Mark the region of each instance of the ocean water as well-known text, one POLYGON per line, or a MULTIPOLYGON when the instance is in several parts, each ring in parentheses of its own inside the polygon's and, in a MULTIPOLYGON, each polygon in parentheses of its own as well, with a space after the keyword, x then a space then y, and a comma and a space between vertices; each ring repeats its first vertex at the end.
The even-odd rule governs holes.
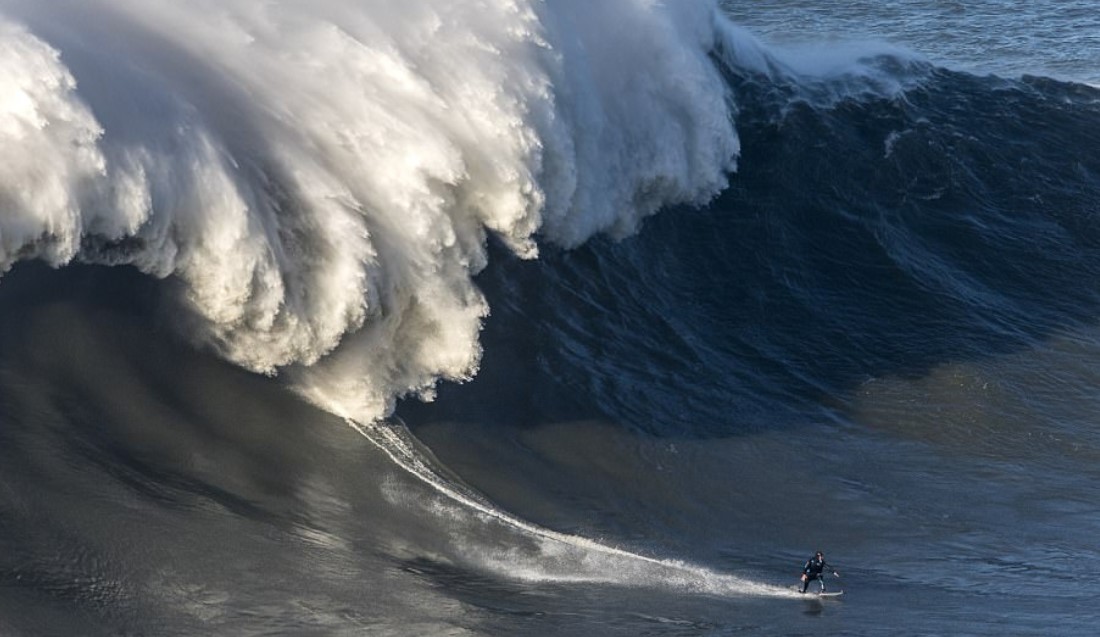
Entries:
POLYGON ((1100 287, 1100 14, 1091 2, 779 2, 591 0, 400 2, 205 0, 0 0, 0 537, 0 635, 1094 635, 1096 616, 1087 565, 1100 559, 1100 287), (819 548, 838 571, 832 600, 792 592, 802 563, 819 548))

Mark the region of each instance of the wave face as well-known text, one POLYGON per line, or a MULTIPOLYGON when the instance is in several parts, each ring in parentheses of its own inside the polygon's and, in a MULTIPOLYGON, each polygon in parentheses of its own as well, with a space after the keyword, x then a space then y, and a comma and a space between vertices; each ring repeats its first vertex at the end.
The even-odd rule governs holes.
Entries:
MULTIPOLYGON (((438 457, 504 508, 543 524, 704 557, 702 563, 761 569, 763 582, 790 576, 766 564, 797 561, 806 542, 843 549, 859 570, 859 609, 808 610, 826 631, 879 634, 883 623, 869 614, 875 606, 905 630, 992 635, 1001 616, 1023 631, 1043 632, 1043 622, 1058 622, 1068 634, 1088 634, 1076 617, 1086 599, 1065 576, 1079 555, 1093 556, 1090 508, 1100 453, 1096 373, 1100 360, 1097 203, 1100 199, 1100 89, 1038 77, 979 77, 933 66, 910 54, 874 53, 822 72, 771 56, 726 68, 743 150, 729 188, 708 206, 656 215, 638 236, 618 243, 599 238, 573 251, 546 250, 536 263, 501 257, 477 279, 494 309, 483 334, 486 354, 478 377, 466 385, 442 387, 435 404, 402 404, 397 411, 438 457), (928 592, 929 607, 966 609, 930 620, 919 618, 912 588, 928 592)), ((715 620, 722 628, 789 634, 807 627, 777 609, 761 619, 738 602, 747 617, 715 620)), ((516 558, 509 565, 523 573, 530 563, 516 558)))
POLYGON ((4 213, 0 236, 0 268, 33 257, 57 266, 73 261, 136 267, 147 274, 180 282, 193 337, 248 369, 270 373, 293 366, 302 391, 336 411, 369 421, 391 411, 395 395, 429 394, 437 378, 468 379, 479 364, 477 334, 488 307, 470 277, 485 266, 488 235, 523 257, 536 255, 535 237, 573 247, 597 233, 630 234, 642 218, 671 203, 704 203, 724 187, 738 151, 728 91, 711 59, 718 16, 712 2, 678 3, 673 7, 626 0, 591 7, 585 2, 346 3, 282 2, 4 2, 0 7, 0 67, 10 91, 0 112, 0 131, 11 159, 0 176, 4 213))
POLYGON ((659 436, 716 436, 823 418, 833 420, 844 398, 873 379, 920 377, 949 361, 973 360, 1024 349, 1046 338, 1092 324, 1100 302, 1092 277, 1099 270, 1096 202, 1100 200, 1100 161, 1095 123, 1100 115, 1100 92, 1088 86, 1039 78, 982 78, 931 66, 907 56, 882 55, 859 62, 857 73, 828 77, 761 73, 754 65, 728 75, 740 111, 736 120, 745 151, 729 189, 707 207, 656 216, 639 236, 619 244, 600 240, 578 251, 548 253, 536 264, 504 263, 479 279, 496 310, 486 332, 489 354, 480 379, 447 395, 472 410, 471 420, 525 421, 545 409, 546 420, 601 416, 659 436), (497 394, 513 383, 521 363, 511 356, 496 363, 492 350, 521 351, 530 397, 516 405, 477 408, 489 398, 472 396, 484 385, 497 394))

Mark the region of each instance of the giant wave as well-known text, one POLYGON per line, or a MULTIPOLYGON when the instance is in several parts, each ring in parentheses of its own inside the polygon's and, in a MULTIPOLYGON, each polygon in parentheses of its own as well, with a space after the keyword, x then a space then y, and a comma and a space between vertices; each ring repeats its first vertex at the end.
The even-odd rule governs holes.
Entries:
POLYGON ((1098 254, 1097 90, 1039 77, 1007 79, 958 73, 886 44, 765 46, 704 0, 324 2, 0 1, 0 250, 0 429, 0 633, 149 632, 313 632, 546 634, 806 630, 782 587, 809 542, 820 542, 852 568, 855 602, 817 627, 880 632, 883 613, 916 630, 983 633, 1003 627, 1077 626, 1085 595, 1068 572, 1088 550, 1097 453, 1095 377, 1098 254), (277 375, 342 421, 289 395, 283 384, 244 370, 277 375), (1014 591, 990 597, 993 577, 1014 591), (166 323, 193 342, 165 338, 166 323))
POLYGON ((730 29, 713 2, 450 2, 390 3, 108 0, 43 3, 7 0, 0 4, 0 135, 7 158, 0 172, 0 268, 23 259, 130 266, 178 283, 187 333, 248 370, 285 373, 304 394, 332 411, 366 421, 387 415, 402 394, 430 397, 437 379, 468 379, 478 368, 480 325, 490 308, 470 278, 486 266, 489 236, 523 257, 535 257, 539 240, 571 248, 598 233, 630 234, 644 217, 669 204, 704 204, 724 187, 739 151, 730 92, 716 60, 730 29))

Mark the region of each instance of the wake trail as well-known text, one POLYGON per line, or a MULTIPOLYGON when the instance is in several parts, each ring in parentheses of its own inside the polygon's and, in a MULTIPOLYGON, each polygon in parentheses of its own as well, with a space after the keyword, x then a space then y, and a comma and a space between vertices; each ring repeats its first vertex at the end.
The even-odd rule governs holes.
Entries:
POLYGON ((596 582, 628 586, 662 587, 721 596, 799 597, 787 588, 716 572, 681 561, 655 558, 607 545, 585 537, 554 531, 521 519, 495 506, 483 496, 459 483, 445 478, 418 449, 416 441, 403 424, 391 420, 366 424, 347 418, 345 422, 384 453, 398 466, 455 503, 522 533, 538 542, 541 552, 537 555, 523 555, 516 551, 502 556, 496 551, 480 556, 480 564, 509 576, 531 581, 596 582))

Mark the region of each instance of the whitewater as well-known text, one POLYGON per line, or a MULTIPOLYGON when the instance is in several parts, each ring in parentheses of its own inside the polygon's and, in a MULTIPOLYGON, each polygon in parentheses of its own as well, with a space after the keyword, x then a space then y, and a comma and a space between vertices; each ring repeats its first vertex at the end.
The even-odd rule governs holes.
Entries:
POLYGON ((713 3, 587 2, 367 2, 4 2, 0 7, 0 70, 6 91, 0 111, 0 131, 9 158, 0 174, 4 211, 0 235, 0 268, 24 259, 134 266, 149 275, 179 281, 188 334, 238 365, 263 373, 286 372, 306 395, 364 422, 390 414, 398 395, 430 396, 436 381, 469 379, 478 369, 480 323, 490 310, 470 279, 486 266, 489 236, 522 257, 535 257, 539 240, 570 248, 601 232, 623 237, 664 205, 706 203, 724 187, 739 150, 730 95, 712 59, 724 20, 713 3))

